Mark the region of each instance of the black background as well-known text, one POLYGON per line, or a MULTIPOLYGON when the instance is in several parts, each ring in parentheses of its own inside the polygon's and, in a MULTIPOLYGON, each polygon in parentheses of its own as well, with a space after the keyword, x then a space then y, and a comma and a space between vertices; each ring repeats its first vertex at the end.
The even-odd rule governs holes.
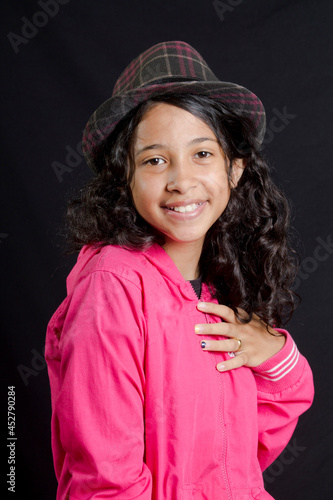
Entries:
POLYGON ((45 331, 48 320, 65 296, 65 279, 76 258, 63 256, 64 241, 61 225, 67 198, 92 175, 79 153, 67 156, 69 151, 80 149, 81 132, 90 115, 111 93, 117 77, 132 59, 153 44, 169 40, 184 40, 195 47, 220 79, 241 84, 257 94, 265 105, 269 131, 265 140, 265 149, 274 170, 274 177, 293 203, 294 226, 299 236, 302 262, 297 288, 303 299, 288 327, 303 354, 307 357, 314 371, 316 395, 312 408, 302 416, 287 450, 265 474, 267 489, 278 500, 328 500, 332 498, 332 329, 332 300, 331 285, 333 260, 332 199, 332 43, 333 8, 331 0, 303 1, 227 0, 219 3, 202 0, 135 1, 77 0, 52 0, 54 15, 46 14, 36 0, 12 1, 2 3, 1 24, 2 59, 1 118, 1 201, 0 251, 2 268, 1 330, 3 418, 1 446, 5 460, 0 497, 55 499, 56 484, 50 448, 50 398, 47 372, 43 358, 45 331), (6 405, 7 385, 16 385, 16 494, 8 493, 5 476, 8 472, 6 405))

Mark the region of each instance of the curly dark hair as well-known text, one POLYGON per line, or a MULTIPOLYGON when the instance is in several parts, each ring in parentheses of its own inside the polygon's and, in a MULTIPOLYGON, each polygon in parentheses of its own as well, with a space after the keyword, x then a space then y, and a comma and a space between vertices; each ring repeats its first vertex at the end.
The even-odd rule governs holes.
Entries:
POLYGON ((134 207, 130 186, 134 170, 134 131, 146 112, 158 102, 164 102, 182 108, 204 121, 214 132, 228 160, 229 178, 231 193, 227 208, 209 230, 206 236, 199 264, 203 281, 210 285, 218 301, 232 308, 241 320, 248 323, 254 313, 269 326, 282 327, 291 317, 296 306, 295 295, 291 288, 297 273, 297 256, 290 243, 290 212, 289 205, 284 195, 272 181, 267 162, 257 146, 252 121, 247 117, 230 111, 221 103, 208 97, 187 94, 182 96, 173 94, 150 98, 125 116, 102 146, 100 158, 101 172, 82 189, 80 195, 69 203, 67 216, 68 239, 70 251, 79 251, 84 244, 102 245, 115 244, 131 249, 144 249, 156 242, 163 245, 163 237, 142 218, 134 207), (232 186, 231 171, 234 159, 243 158, 247 164, 236 188, 232 186), (245 319, 238 314, 237 308, 244 309, 249 316, 245 319))

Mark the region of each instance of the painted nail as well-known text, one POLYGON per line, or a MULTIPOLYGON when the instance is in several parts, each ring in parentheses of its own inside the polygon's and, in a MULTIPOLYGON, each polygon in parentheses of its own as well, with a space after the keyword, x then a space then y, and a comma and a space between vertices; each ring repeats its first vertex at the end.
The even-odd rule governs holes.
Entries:
POLYGON ((196 333, 202 332, 203 330, 203 326, 199 324, 195 325, 195 329, 194 327, 196 333))
POLYGON ((201 348, 205 348, 206 344, 205 340, 204 342, 203 340, 200 345, 201 345, 201 348))
POLYGON ((207 304, 204 302, 200 302, 197 304, 197 308, 201 310, 203 310, 207 308, 207 304))

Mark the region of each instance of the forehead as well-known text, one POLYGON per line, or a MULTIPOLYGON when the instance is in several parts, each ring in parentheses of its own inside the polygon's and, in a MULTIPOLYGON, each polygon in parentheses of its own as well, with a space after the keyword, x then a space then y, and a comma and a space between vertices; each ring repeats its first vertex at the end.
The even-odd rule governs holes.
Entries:
POLYGON ((216 137, 212 129, 204 121, 188 111, 176 106, 166 103, 153 103, 144 114, 135 131, 134 137, 136 145, 143 141, 159 137, 169 138, 177 141, 181 138, 186 139, 204 135, 216 140, 216 137))

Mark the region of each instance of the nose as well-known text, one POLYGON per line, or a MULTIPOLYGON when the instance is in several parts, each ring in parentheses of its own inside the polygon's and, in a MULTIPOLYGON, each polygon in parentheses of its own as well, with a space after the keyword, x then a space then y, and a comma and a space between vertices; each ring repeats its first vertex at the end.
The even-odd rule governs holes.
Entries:
POLYGON ((198 182, 195 171, 195 166, 190 163, 191 162, 182 161, 173 164, 169 169, 168 176, 167 185, 166 187, 169 192, 176 191, 183 194, 189 191, 193 188, 197 186, 198 182))

